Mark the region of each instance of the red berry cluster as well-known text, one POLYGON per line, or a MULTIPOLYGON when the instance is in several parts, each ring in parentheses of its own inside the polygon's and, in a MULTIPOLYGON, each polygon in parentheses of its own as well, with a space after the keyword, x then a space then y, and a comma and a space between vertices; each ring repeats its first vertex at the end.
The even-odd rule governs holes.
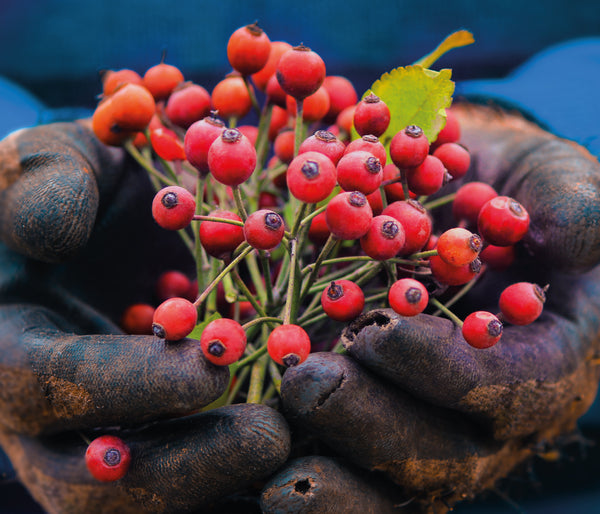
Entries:
MULTIPOLYGON (((470 165, 470 152, 460 144, 460 125, 451 108, 446 110, 446 124, 432 142, 419 125, 408 125, 382 142, 395 113, 370 90, 360 101, 352 83, 346 77, 327 75, 323 59, 309 47, 270 40, 262 29, 253 23, 232 33, 226 49, 232 71, 211 89, 186 81, 180 70, 163 62, 147 70, 143 76, 126 69, 103 74, 103 95, 94 115, 93 126, 97 136, 107 144, 123 146, 146 168, 158 188, 150 210, 161 228, 178 231, 198 262, 194 289, 189 278, 172 274, 159 280, 160 305, 133 306, 123 315, 122 327, 129 333, 152 333, 171 342, 190 336, 197 338, 207 359, 217 365, 228 365, 234 375, 247 365, 266 367, 276 385, 282 367, 300 364, 327 333, 328 319, 343 323, 353 320, 367 308, 389 306, 402 317, 440 310, 460 325, 466 342, 481 349, 499 341, 503 323, 524 324, 533 322, 541 314, 546 288, 527 283, 513 284, 499 298, 499 314, 475 312, 460 321, 439 300, 437 291, 467 287, 487 270, 511 267, 515 247, 528 231, 529 217, 525 208, 513 198, 499 195, 489 184, 465 181, 470 165), (433 224, 432 208, 452 201, 454 227, 440 233, 433 224), (252 108, 260 118, 257 126, 243 123, 252 108), (443 194, 449 181, 460 185, 455 193, 443 194), (268 366, 262 357, 267 352, 273 361, 268 366)), ((248 389, 263 395, 268 390, 251 383, 248 389)))

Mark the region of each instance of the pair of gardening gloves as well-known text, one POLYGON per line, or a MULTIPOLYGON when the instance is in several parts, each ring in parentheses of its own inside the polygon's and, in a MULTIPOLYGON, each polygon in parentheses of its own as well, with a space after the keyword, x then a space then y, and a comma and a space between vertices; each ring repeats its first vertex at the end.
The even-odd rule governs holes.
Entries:
POLYGON ((460 101, 453 108, 462 126, 461 142, 471 151, 472 165, 466 180, 481 180, 520 202, 531 215, 530 229, 509 272, 487 271, 455 309, 459 316, 477 309, 495 312, 502 287, 522 280, 549 287, 543 315, 528 326, 505 325, 501 341, 491 349, 475 349, 465 343, 459 328, 446 318, 424 314, 406 319, 387 309, 371 311, 347 326, 341 336, 346 353, 318 352, 283 374, 280 405, 237 404, 202 412, 202 408, 220 396, 229 384, 228 367, 213 366, 204 358, 198 341, 188 339, 172 344, 153 336, 124 335, 117 324, 126 306, 153 298, 156 279, 164 269, 193 269, 193 262, 176 234, 158 227, 149 210, 154 191, 145 173, 120 149, 102 146, 85 123, 55 123, 12 133, 0 145, 0 443, 21 482, 48 513, 231 512, 440 513, 489 489, 533 456, 559 446, 577 430, 577 421, 594 402, 600 373, 600 192, 600 165, 583 147, 557 137, 516 113, 460 101), (86 440, 105 433, 118 435, 130 446, 133 457, 127 476, 115 483, 97 482, 87 471, 84 459, 86 440))

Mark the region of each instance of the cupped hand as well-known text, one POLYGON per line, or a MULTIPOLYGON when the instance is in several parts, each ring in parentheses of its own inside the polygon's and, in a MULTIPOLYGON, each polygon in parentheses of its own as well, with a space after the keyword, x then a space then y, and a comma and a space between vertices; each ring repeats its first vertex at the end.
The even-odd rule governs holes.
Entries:
POLYGON ((119 327, 120 316, 130 303, 153 301, 157 277, 165 270, 193 271, 193 260, 176 234, 160 228, 151 217, 152 186, 143 170, 129 162, 122 150, 101 145, 85 123, 66 123, 37 127, 15 133, 0 143, 0 346, 0 444, 10 458, 21 482, 47 512, 157 512, 184 512, 218 505, 222 499, 253 486, 282 464, 289 454, 290 438, 286 422, 278 412, 263 405, 238 405, 202 412, 202 408, 218 398, 229 386, 229 369, 213 365, 204 358, 197 340, 168 342, 151 335, 125 335, 119 327), (133 457, 129 472, 118 484, 96 482, 85 467, 84 455, 88 440, 105 433, 117 434, 130 446, 133 457))
MULTIPOLYGON (((341 335, 345 354, 317 353, 284 374, 281 394, 285 413, 295 432, 307 433, 326 444, 336 466, 347 466, 342 477, 372 474, 380 485, 386 482, 396 484, 396 498, 376 490, 371 498, 389 498, 379 512, 391 511, 403 504, 407 512, 445 512, 453 505, 490 488, 526 459, 557 444, 576 429, 577 421, 593 403, 599 380, 600 276, 599 261, 600 165, 585 149, 549 134, 519 115, 484 106, 460 104, 453 108, 462 123, 462 142, 472 154, 472 168, 464 180, 481 180, 493 185, 500 194, 513 197, 526 208, 531 218, 529 233, 519 245, 517 261, 506 271, 485 270, 472 290, 452 308, 460 318, 477 309, 498 312, 498 298, 504 286, 520 280, 549 286, 543 313, 534 323, 522 327, 505 323, 501 340, 492 348, 478 349, 467 344, 458 326, 448 319, 428 313, 409 318, 388 309, 373 310, 349 325, 341 335)), ((320 464, 301 461, 287 467, 284 481, 276 476, 262 493, 264 511, 272 513, 286 496, 306 508, 319 504, 321 511, 345 505, 348 512, 369 512, 352 479, 346 480, 348 494, 341 498, 327 490, 327 478, 318 472, 320 464)))

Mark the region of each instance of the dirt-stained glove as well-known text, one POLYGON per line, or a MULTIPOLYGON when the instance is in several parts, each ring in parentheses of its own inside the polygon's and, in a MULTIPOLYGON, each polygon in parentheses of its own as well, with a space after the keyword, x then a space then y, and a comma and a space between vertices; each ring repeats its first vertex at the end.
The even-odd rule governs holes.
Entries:
POLYGON ((13 134, 0 144, 0 445, 10 459, 19 479, 48 513, 181 512, 218 510, 221 499, 253 487, 285 462, 290 449, 290 435, 283 415, 264 405, 238 405, 201 412, 202 407, 219 397, 229 385, 228 367, 215 367, 204 358, 198 341, 189 339, 172 343, 150 336, 124 335, 117 323, 128 304, 152 300, 157 278, 162 271, 193 266, 176 234, 157 227, 149 210, 154 191, 144 171, 128 162, 123 152, 100 145, 88 127, 80 122, 36 127, 13 134), (117 483, 102 483, 93 479, 84 462, 86 441, 104 433, 117 434, 131 447, 132 463, 127 475, 117 483))
POLYGON ((498 297, 504 286, 521 280, 549 286, 543 314, 528 326, 505 325, 501 340, 489 349, 475 349, 466 343, 459 328, 449 319, 424 313, 408 319, 386 309, 371 311, 348 326, 341 335, 346 354, 314 353, 303 363, 286 371, 281 387, 284 411, 296 434, 312 434, 337 456, 331 466, 345 466, 335 487, 353 492, 341 496, 329 493, 326 485, 331 476, 319 473, 320 465, 291 464, 283 475, 274 478, 263 491, 262 502, 264 512, 284 512, 277 507, 293 501, 297 512, 368 512, 356 498, 355 468, 395 484, 402 499, 391 499, 381 511, 445 513, 451 506, 490 488, 528 458, 551 447, 576 429, 577 421, 594 401, 599 378, 600 268, 595 267, 600 257, 600 165, 584 148, 558 138, 520 117, 491 107, 461 104, 453 108, 462 126, 462 142, 473 154, 472 168, 465 180, 480 180, 492 184, 499 193, 516 198, 531 215, 530 229, 510 270, 499 272, 485 271, 475 287, 453 310, 461 317, 477 309, 498 312, 498 297))

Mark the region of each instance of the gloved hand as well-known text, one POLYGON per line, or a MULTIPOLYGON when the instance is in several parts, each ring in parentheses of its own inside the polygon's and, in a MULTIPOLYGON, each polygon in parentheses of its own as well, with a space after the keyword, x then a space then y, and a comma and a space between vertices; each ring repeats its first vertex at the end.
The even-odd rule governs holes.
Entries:
POLYGON ((527 326, 505 325, 501 340, 489 349, 475 349, 466 343, 459 328, 446 318, 423 314, 407 319, 387 309, 371 311, 349 325, 341 335, 347 354, 317 353, 284 374, 281 390, 283 408, 294 434, 308 434, 325 444, 330 472, 324 474, 323 456, 294 460, 266 486, 261 497, 264 512, 279 512, 284 504, 293 504, 296 512, 398 512, 426 512, 441 513, 491 487, 523 461, 556 445, 576 429, 577 421, 595 399, 599 376, 600 268, 596 267, 600 256, 600 167, 597 160, 581 147, 551 135, 518 115, 483 106, 460 104, 454 108, 462 126, 462 142, 472 153, 472 168, 466 180, 481 180, 492 184, 498 192, 516 198, 531 215, 531 225, 516 262, 501 274, 488 270, 454 311, 461 317, 477 309, 498 312, 498 297, 504 286, 522 280, 549 286, 544 312, 538 320, 527 326), (378 486, 358 487, 357 477, 372 472, 378 486), (389 494, 389 483, 396 483, 395 498, 389 494), (335 476, 335 488, 328 487, 335 476))
POLYGON ((87 126, 78 122, 36 127, 13 134, 0 144, 0 444, 10 459, 19 479, 48 513, 184 512, 218 505, 222 498, 244 490, 272 473, 289 456, 290 440, 287 424, 279 412, 262 405, 237 405, 200 413, 200 409, 222 394, 230 382, 227 367, 215 367, 204 358, 198 341, 189 339, 170 344, 153 336, 124 335, 117 325, 124 308, 133 303, 152 300, 157 276, 166 269, 188 270, 193 264, 177 235, 159 228, 151 216, 152 187, 144 171, 128 161, 121 150, 101 145, 87 126), (117 434, 130 446, 133 456, 131 468, 119 484, 97 482, 89 473, 83 460, 88 440, 105 433, 117 434))

